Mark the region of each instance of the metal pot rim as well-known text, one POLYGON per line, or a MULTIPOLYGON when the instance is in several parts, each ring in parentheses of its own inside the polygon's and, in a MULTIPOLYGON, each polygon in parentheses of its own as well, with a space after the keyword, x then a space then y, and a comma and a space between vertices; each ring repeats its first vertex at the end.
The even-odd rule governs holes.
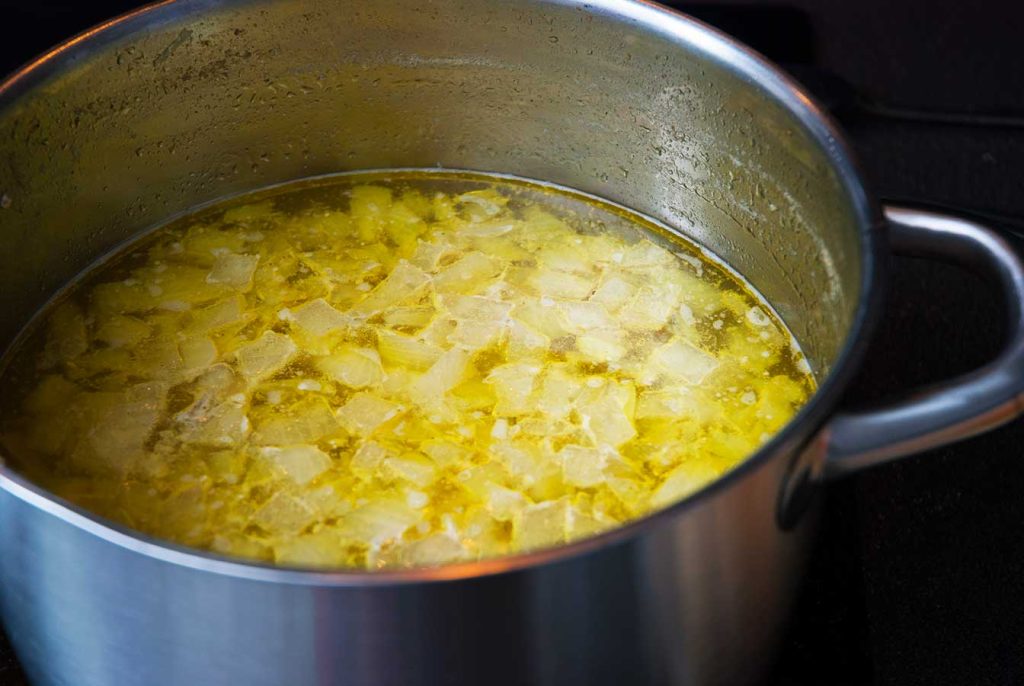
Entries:
MULTIPOLYGON (((727 474, 674 505, 594 537, 548 549, 487 560, 411 570, 354 571, 315 570, 241 561, 155 539, 94 515, 45 491, 12 471, 0 459, 0 488, 69 524, 130 551, 184 567, 228 577, 293 585, 345 587, 378 587, 482 577, 557 562, 629 540, 662 521, 702 505, 722 489, 730 488, 786 445, 799 449, 797 425, 820 426, 827 418, 862 357, 877 317, 884 241, 879 206, 867 192, 857 162, 835 123, 803 88, 757 52, 729 36, 689 16, 646 0, 587 0, 587 11, 627 20, 640 30, 662 35, 717 63, 727 65, 788 110, 827 154, 857 214, 862 266, 856 313, 839 355, 817 393, 777 435, 727 474)), ((224 4, 213 0, 160 0, 105 22, 74 37, 34 59, 0 83, 0 111, 69 64, 143 27, 171 20, 175 16, 224 4)), ((576 4, 576 0, 543 0, 558 4, 576 4)))

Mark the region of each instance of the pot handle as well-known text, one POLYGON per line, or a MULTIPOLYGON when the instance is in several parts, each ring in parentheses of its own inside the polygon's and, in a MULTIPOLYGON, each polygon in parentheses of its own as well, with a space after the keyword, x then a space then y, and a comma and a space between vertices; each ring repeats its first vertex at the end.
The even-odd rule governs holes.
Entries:
POLYGON ((971 221, 944 214, 896 206, 884 207, 892 250, 898 254, 934 258, 970 267, 991 275, 1004 293, 1008 328, 1008 341, 998 358, 973 372, 923 390, 878 409, 838 413, 821 428, 791 466, 780 498, 780 523, 787 527, 795 523, 821 483, 873 466, 961 440, 992 429, 1024 413, 1024 266, 1013 248, 996 231, 971 221))

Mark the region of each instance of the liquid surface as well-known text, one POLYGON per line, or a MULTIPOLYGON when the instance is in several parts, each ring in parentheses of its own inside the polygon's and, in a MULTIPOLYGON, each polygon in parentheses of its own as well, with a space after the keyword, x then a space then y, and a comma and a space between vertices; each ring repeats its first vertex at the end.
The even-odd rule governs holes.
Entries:
POLYGON ((158 230, 88 273, 40 318, 6 366, 5 387, 14 388, 0 421, 0 439, 14 467, 47 489, 91 511, 160 538, 233 555, 291 565, 368 568, 429 566, 541 548, 588 536, 674 503, 734 467, 788 421, 815 388, 786 328, 755 294, 691 245, 658 237, 655 226, 614 206, 523 182, 441 173, 348 176, 278 188, 201 211, 158 230))

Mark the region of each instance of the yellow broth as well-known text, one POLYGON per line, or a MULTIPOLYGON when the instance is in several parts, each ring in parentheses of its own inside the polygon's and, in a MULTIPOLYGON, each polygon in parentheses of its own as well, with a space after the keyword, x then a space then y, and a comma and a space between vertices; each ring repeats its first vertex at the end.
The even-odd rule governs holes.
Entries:
POLYGON ((335 177, 280 187, 204 209, 157 230, 91 270, 40 316, 7 360, 0 439, 13 466, 43 487, 95 513, 160 538, 226 554, 290 565, 365 568, 432 566, 553 546, 597 533, 672 504, 733 468, 783 426, 814 391, 814 381, 788 330, 760 297, 696 247, 673 238, 642 217, 583 195, 516 180, 437 171, 335 177))

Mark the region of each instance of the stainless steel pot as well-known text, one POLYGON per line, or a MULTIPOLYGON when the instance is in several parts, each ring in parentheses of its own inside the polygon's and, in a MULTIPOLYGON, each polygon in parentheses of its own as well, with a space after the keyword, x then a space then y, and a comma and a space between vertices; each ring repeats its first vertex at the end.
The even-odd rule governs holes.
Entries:
POLYGON ((784 431, 733 473, 669 510, 591 540, 535 554, 432 570, 379 573, 321 573, 240 563, 156 542, 89 515, 0 467, 0 613, 27 672, 39 684, 90 686, 345 684, 742 684, 763 672, 781 632, 812 531, 814 491, 826 479, 984 430, 1019 414, 1024 362, 1022 265, 996 234, 966 221, 905 209, 879 209, 866 190, 839 132, 803 91, 751 51, 687 17, 645 2, 542 0, 168 0, 100 26, 46 54, 0 85, 0 342, 8 342, 52 292, 99 255, 158 221, 214 198, 299 177, 351 169, 430 166, 497 171, 556 182, 607 197, 666 221, 726 258, 774 303, 802 342, 822 385, 819 393, 784 431), (877 312, 888 224, 893 248, 980 265, 1006 290, 1012 339, 1002 357, 978 372, 880 410, 835 415, 837 397, 856 367, 877 312))

